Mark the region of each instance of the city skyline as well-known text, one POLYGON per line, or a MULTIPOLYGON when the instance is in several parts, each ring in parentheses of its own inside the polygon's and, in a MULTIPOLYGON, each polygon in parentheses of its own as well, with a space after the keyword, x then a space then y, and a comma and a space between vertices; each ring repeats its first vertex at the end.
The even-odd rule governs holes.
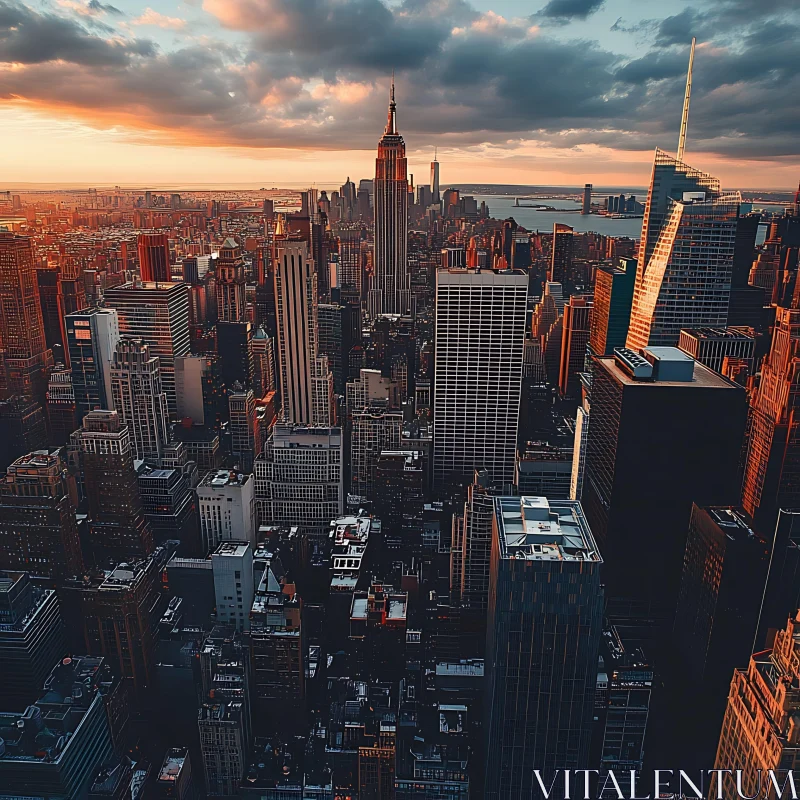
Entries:
POLYGON ((40 183, 147 184, 183 183, 278 185, 283 182, 340 182, 339 172, 369 176, 374 152, 374 121, 382 116, 394 68, 411 173, 421 183, 437 146, 445 183, 483 182, 555 185, 581 184, 645 185, 654 147, 674 151, 690 37, 698 36, 693 103, 687 146, 689 160, 702 164, 729 188, 791 189, 800 160, 790 99, 797 90, 798 72, 791 44, 800 25, 800 13, 792 2, 778 0, 754 11, 743 0, 713 0, 700 12, 679 1, 634 4, 626 0, 554 0, 535 9, 515 0, 406 0, 386 4, 380 0, 214 0, 158 3, 158 11, 137 0, 109 4, 79 0, 47 0, 39 5, 5 0, 0 3, 0 96, 4 117, 0 146, 9 163, 0 163, 9 184, 40 183))

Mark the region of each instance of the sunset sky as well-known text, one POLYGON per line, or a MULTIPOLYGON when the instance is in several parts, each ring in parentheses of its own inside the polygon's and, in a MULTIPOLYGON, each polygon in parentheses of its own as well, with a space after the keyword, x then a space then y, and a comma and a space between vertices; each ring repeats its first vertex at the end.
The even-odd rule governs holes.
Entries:
POLYGON ((698 39, 686 161, 718 176, 731 188, 794 188, 800 178, 800 8, 799 0, 532 0, 76 0, 0 0, 0 189, 15 188, 23 182, 142 185, 339 183, 373 175, 375 145, 384 125, 390 74, 396 71, 399 126, 407 144, 411 171, 424 181, 435 146, 439 149, 443 183, 470 182, 553 184, 645 185, 656 146, 675 151, 691 35, 698 39))

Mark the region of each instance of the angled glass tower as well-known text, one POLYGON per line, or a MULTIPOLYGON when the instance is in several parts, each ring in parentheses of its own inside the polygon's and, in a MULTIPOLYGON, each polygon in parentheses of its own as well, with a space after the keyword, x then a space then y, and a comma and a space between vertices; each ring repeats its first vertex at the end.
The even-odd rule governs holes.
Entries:
POLYGON ((718 179, 697 170, 657 149, 645 211, 627 346, 635 351, 648 346, 676 346, 681 328, 704 326, 725 326, 727 322, 733 267, 733 258, 741 197, 738 193, 727 195, 721 193, 718 179))

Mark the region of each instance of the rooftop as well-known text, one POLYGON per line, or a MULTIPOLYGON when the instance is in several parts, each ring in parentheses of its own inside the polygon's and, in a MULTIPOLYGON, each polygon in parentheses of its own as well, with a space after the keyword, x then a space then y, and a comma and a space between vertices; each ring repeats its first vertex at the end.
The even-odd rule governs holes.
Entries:
POLYGON ((188 757, 188 751, 184 748, 172 748, 166 755, 158 776, 158 781, 162 783, 172 783, 177 781, 188 757))
POLYGON ((601 563, 602 559, 578 501, 555 501, 551 504, 546 497, 515 497, 505 496, 495 498, 495 513, 500 539, 500 558, 534 561, 585 561, 601 563))
POLYGON ((696 328, 683 328, 681 332, 698 339, 725 339, 750 340, 754 339, 754 332, 752 328, 746 327, 700 327, 696 328))
POLYGON ((244 486, 248 481, 252 479, 252 475, 223 469, 209 472, 204 476, 199 485, 201 488, 210 487, 216 489, 228 486, 244 486))
POLYGON ((250 545, 245 542, 223 541, 217 548, 212 555, 215 557, 229 557, 242 558, 246 553, 250 545))
POLYGON ((735 384, 692 358, 677 348, 659 348, 653 347, 644 349, 643 354, 649 353, 652 359, 660 361, 658 367, 644 355, 625 348, 616 349, 613 356, 597 357, 596 362, 602 365, 622 385, 635 385, 643 387, 662 387, 669 386, 689 388, 726 389, 736 388, 735 384), (678 380, 670 379, 671 370, 662 367, 678 365, 678 380), (692 368, 691 378, 684 377, 680 364, 687 365, 683 368, 688 372, 688 366, 692 368), (665 360, 663 351, 668 351, 665 360))

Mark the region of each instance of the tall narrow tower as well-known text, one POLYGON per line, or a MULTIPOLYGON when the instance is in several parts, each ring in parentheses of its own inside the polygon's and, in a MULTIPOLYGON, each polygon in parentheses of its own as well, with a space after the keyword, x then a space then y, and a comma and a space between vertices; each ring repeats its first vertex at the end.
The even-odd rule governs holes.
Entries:
POLYGON ((441 201, 440 190, 440 185, 439 164, 436 151, 435 152, 434 159, 431 163, 431 173, 430 188, 433 204, 437 204, 441 201))
POLYGON ((407 312, 410 307, 410 276, 407 260, 408 214, 408 192, 407 163, 404 140, 397 130, 396 108, 393 79, 391 90, 387 124, 378 146, 374 187, 375 207, 375 273, 370 305, 370 314, 407 312))

